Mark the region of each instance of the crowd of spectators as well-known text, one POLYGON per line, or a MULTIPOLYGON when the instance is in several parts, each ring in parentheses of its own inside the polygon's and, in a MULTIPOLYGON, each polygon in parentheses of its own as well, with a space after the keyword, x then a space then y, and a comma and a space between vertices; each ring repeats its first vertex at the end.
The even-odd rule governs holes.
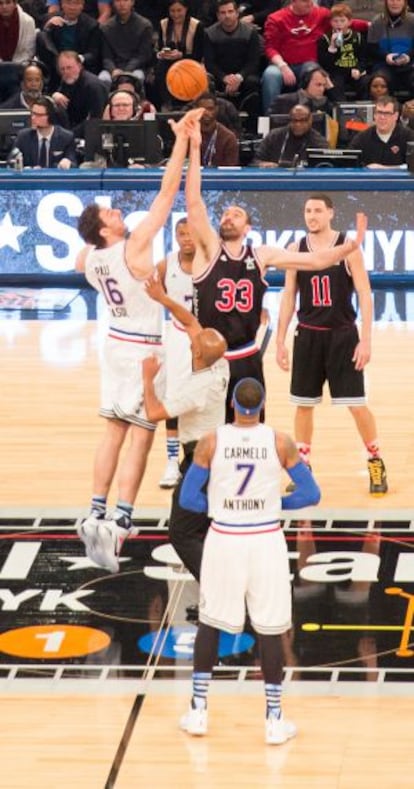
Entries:
MULTIPOLYGON (((76 142, 77 155, 62 156, 67 167, 81 164, 86 122, 91 119, 134 120, 149 114, 181 112, 185 106, 170 94, 165 80, 170 66, 185 57, 204 63, 209 76, 209 91, 197 99, 206 110, 202 126, 204 167, 250 163, 270 167, 302 162, 307 147, 357 145, 363 152, 363 164, 397 167, 405 163, 408 143, 414 141, 414 12, 414 0, 387 0, 367 19, 359 19, 347 3, 333 3, 328 0, 251 0, 240 5, 234 0, 39 0, 0 0, 0 109, 27 109, 30 113, 30 155, 24 155, 24 166, 40 166, 41 137, 55 138, 68 140, 61 130, 69 131, 76 142), (375 104, 372 127, 341 129, 335 119, 338 102, 363 100, 375 104), (286 116, 283 122, 260 141, 257 130, 260 116, 286 116), (241 141, 255 137, 255 147, 248 163, 241 156, 241 141), (311 125, 318 112, 327 118, 323 135, 311 125), (39 124, 41 106, 46 121, 39 124)), ((63 166, 48 151, 47 166, 63 166)))

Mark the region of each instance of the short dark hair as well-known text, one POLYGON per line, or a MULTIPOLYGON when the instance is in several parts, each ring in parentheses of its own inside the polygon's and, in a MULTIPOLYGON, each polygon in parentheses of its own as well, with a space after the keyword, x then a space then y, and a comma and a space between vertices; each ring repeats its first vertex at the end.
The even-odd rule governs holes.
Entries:
POLYGON ((249 225, 251 225, 253 224, 252 219, 252 217, 248 210, 247 210, 245 206, 237 206, 240 208, 245 212, 246 219, 246 223, 249 225))
POLYGON ((205 91, 199 95, 194 99, 193 104, 194 107, 197 107, 199 102, 202 100, 210 100, 215 104, 213 105, 218 106, 219 104, 216 94, 210 91, 205 91))
POLYGON ((91 244, 98 248, 102 248, 105 246, 105 242, 100 233, 103 223, 100 214, 100 207, 95 203, 87 206, 83 211, 78 220, 78 231, 81 237, 87 244, 91 244))
POLYGON ((33 102, 32 106, 36 105, 42 107, 46 110, 47 114, 48 122, 53 124, 53 115, 56 108, 54 102, 52 98, 46 95, 39 95, 33 102))
POLYGON ((400 112, 400 104, 398 100, 394 97, 389 95, 383 95, 378 98, 375 102, 375 107, 380 106, 384 106, 388 104, 393 104, 393 112, 400 112))
POLYGON ((239 9, 239 5, 238 0, 217 0, 216 5, 216 10, 218 11, 221 6, 230 4, 231 3, 235 8, 237 10, 239 9))
POLYGON ((234 387, 233 394, 234 407, 241 413, 248 415, 253 415, 260 411, 263 406, 265 394, 263 385, 256 379, 249 377, 240 380, 234 387))
POLYGON ((330 196, 329 197, 326 193, 318 192, 317 193, 313 193, 307 198, 305 202, 308 202, 308 200, 318 200, 323 202, 327 208, 332 209, 334 209, 334 205, 332 200, 330 196))
POLYGON ((188 224, 188 216, 184 216, 179 219, 178 220, 175 225, 175 229, 177 229, 178 226, 184 224, 188 224))

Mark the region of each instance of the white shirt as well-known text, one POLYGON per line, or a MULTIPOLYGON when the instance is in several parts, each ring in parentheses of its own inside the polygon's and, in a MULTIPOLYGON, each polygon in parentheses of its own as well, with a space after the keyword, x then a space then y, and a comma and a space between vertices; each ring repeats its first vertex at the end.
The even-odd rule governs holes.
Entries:
POLYGON ((167 397, 163 400, 163 404, 170 417, 178 417, 178 429, 180 442, 184 444, 199 440, 203 434, 213 431, 225 421, 225 406, 227 390, 229 379, 229 364, 223 357, 210 367, 191 373, 185 383, 174 396, 167 397))

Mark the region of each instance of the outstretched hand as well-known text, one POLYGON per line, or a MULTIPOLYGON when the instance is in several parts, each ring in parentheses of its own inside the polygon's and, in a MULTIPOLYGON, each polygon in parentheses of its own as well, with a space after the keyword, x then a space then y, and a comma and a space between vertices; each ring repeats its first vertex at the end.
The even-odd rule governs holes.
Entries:
POLYGON ((186 112, 184 116, 179 121, 169 120, 169 123, 175 135, 183 134, 190 138, 195 134, 200 134, 199 127, 199 123, 200 119, 204 113, 204 108, 196 108, 186 112))
POLYGON ((165 297, 166 293, 161 280, 159 276, 157 271, 156 271, 146 279, 144 285, 146 291, 149 296, 154 300, 161 303, 165 297))

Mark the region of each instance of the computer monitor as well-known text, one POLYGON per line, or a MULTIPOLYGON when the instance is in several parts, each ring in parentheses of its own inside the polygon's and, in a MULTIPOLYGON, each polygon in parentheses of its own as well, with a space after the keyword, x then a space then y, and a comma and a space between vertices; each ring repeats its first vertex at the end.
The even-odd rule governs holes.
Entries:
POLYGON ((0 109, 0 148, 1 152, 8 152, 12 147, 15 139, 19 131, 23 129, 29 125, 30 115, 30 111, 25 109, 19 109, 14 108, 10 109, 0 109))
MULTIPOLYGON (((326 140, 327 136, 327 122, 326 113, 320 112, 314 112, 312 115, 312 128, 321 134, 326 140)), ((288 125, 290 121, 290 117, 289 114, 273 114, 269 116, 269 131, 273 129, 288 125)))
POLYGON ((118 121, 98 119, 89 119, 85 124, 85 144, 84 155, 85 161, 93 161, 96 155, 105 156, 108 166, 117 167, 127 167, 130 163, 145 164, 158 164, 163 157, 161 140, 158 134, 158 128, 157 121, 153 119, 118 121))
POLYGON ((357 132, 370 125, 374 122, 374 116, 375 102, 362 102, 338 102, 334 107, 334 117, 343 128, 351 129, 351 131, 357 132))
POLYGON ((180 110, 173 110, 164 112, 161 111, 156 113, 156 120, 158 124, 158 129, 163 145, 163 154, 165 158, 168 158, 171 154, 175 139, 175 135, 169 124, 169 120, 179 121, 183 117, 184 112, 180 110))
POLYGON ((322 167, 337 168, 358 168, 362 166, 362 151, 358 149, 323 149, 309 148, 306 150, 307 160, 307 166, 318 168, 322 167))

